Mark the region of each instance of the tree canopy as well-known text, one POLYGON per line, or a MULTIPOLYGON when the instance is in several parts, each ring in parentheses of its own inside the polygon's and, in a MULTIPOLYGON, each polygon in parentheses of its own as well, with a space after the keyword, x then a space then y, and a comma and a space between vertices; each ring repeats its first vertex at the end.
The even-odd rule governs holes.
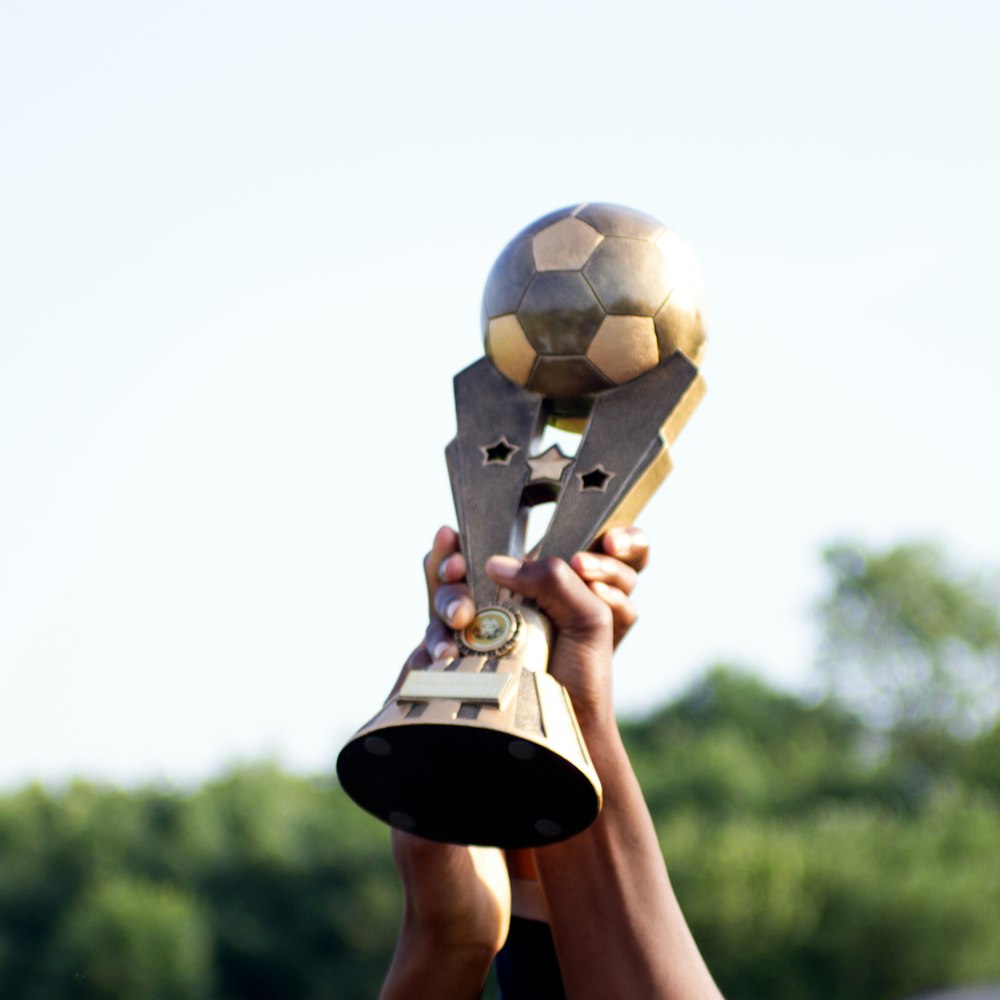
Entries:
POLYGON ((880 552, 855 543, 841 542, 826 549, 822 558, 831 577, 829 591, 819 607, 824 633, 822 660, 831 688, 872 722, 899 730, 971 732, 994 719, 1000 702, 1000 630, 996 589, 981 576, 960 572, 951 565, 939 547, 925 543, 902 544, 880 552))
MULTIPOLYGON (((910 545, 880 553, 841 544, 825 555, 833 580, 823 606, 831 697, 817 703, 774 689, 748 673, 717 664, 681 696, 644 717, 623 721, 623 734, 646 794, 678 895, 712 971, 729 1000, 897 1000, 928 989, 1000 979, 1000 726, 981 703, 969 708, 964 683, 993 675, 998 612, 981 581, 954 573, 937 550, 910 545)), ((402 900, 390 859, 388 830, 349 802, 332 779, 292 776, 269 764, 239 768, 194 790, 152 787, 127 791, 77 780, 58 790, 32 786, 0 797, 0 996, 28 1000, 350 1000, 375 996, 395 940, 402 900)))

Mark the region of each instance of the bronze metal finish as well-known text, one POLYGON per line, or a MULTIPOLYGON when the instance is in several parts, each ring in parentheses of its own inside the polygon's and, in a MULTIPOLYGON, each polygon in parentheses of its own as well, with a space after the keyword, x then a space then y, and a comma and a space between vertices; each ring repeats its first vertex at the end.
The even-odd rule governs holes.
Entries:
POLYGON ((485 575, 485 560, 495 552, 524 556, 526 523, 532 506, 554 503, 548 527, 528 558, 562 557, 587 549, 610 527, 631 523, 671 468, 669 447, 704 393, 704 384, 695 363, 704 346, 703 295, 696 262, 687 245, 649 215, 598 203, 559 211, 529 226, 511 242, 493 267, 484 296, 484 333, 488 355, 454 377, 458 434, 445 450, 472 596, 479 611, 475 622, 455 636, 461 655, 409 673, 399 690, 342 750, 337 765, 342 786, 359 804, 392 825, 432 839, 509 847, 539 846, 570 836, 592 823, 599 811, 602 791, 565 690, 546 671, 552 628, 537 608, 500 588, 485 575), (539 444, 549 424, 574 427, 581 435, 574 455, 539 444))

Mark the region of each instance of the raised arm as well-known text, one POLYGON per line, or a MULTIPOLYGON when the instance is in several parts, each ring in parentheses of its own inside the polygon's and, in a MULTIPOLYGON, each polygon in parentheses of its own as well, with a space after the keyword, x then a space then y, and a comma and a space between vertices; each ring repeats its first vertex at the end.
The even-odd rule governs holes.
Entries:
MULTIPOLYGON (((532 861, 540 875, 566 996, 573 1000, 629 996, 684 1000, 721 997, 694 943, 673 893, 649 813, 619 735, 611 700, 611 652, 636 617, 629 595, 648 553, 644 534, 623 528, 604 539, 602 554, 577 554, 570 565, 557 560, 524 563, 503 556, 490 559, 489 575, 509 589, 536 601, 558 630, 549 670, 568 690, 604 788, 604 811, 592 827, 570 840, 533 852, 532 861)), ((478 996, 491 958, 503 942, 510 916, 510 890, 502 855, 490 849, 434 844, 394 831, 394 851, 406 893, 406 909, 396 954, 382 994, 383 1000, 406 996, 462 998, 478 996)), ((462 583, 465 569, 455 533, 442 528, 425 562, 432 617, 426 636, 403 671, 453 653, 451 628, 472 618, 473 608, 462 583)))
MULTIPOLYGON (((511 914, 512 892, 502 852, 486 848, 435 843, 393 830, 393 854, 404 887, 405 908, 397 946, 381 995, 383 1000, 414 996, 460 998, 478 996, 492 959, 504 943, 511 914)), ((407 660, 396 686, 411 669, 423 669, 434 659, 457 655, 453 630, 471 621, 475 610, 465 585, 465 567, 457 533, 449 528, 440 528, 423 563, 431 618, 424 638, 407 660)), ((637 617, 630 597, 638 573, 648 561, 648 540, 640 529, 620 527, 603 538, 600 552, 578 554, 573 561, 575 571, 611 610, 616 642, 622 639, 637 617)), ((519 911, 515 891, 514 912, 534 916, 540 907, 531 907, 534 897, 529 880, 538 878, 532 851, 518 851, 510 858, 516 886, 525 894, 519 911)), ((535 952, 530 956, 533 965, 543 958, 535 952)))
POLYGON ((553 622, 558 635, 549 669, 568 691, 604 790, 604 808, 594 825, 571 839, 535 851, 566 995, 571 1000, 606 1000, 610 997, 647 997, 662 1000, 717 1000, 721 997, 693 939, 674 894, 646 803, 620 738, 611 698, 611 657, 614 633, 612 612, 566 563, 556 560, 523 563, 508 557, 494 557, 487 565, 491 579, 536 602, 553 622))

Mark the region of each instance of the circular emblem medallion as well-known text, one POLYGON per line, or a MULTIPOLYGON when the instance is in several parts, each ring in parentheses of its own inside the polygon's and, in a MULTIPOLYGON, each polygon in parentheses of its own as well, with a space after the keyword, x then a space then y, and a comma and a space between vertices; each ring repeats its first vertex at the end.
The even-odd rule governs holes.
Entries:
POLYGON ((455 633, 460 650, 465 655, 483 655, 502 656, 512 651, 517 644, 520 634, 523 620, 517 610, 499 606, 490 606, 479 610, 473 622, 455 633))

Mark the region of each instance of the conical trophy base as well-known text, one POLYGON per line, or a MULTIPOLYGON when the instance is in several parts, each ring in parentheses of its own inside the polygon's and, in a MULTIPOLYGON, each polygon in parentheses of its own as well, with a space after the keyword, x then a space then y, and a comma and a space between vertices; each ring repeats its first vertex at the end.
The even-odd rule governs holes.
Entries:
POLYGON ((482 609, 476 620, 517 625, 512 647, 500 634, 491 653, 438 661, 425 670, 410 670, 383 709, 351 739, 338 756, 337 771, 343 789, 363 808, 394 827, 434 840, 511 848, 541 846, 565 839, 585 829, 599 815, 602 799, 601 785, 582 738, 567 690, 546 671, 550 625, 535 609, 523 605, 519 610, 497 607, 482 609))
POLYGON ((389 725, 356 737, 340 753, 337 768, 342 786, 359 805, 392 826, 432 840, 511 848, 541 846, 569 837, 585 829, 597 817, 601 804, 600 786, 590 774, 557 751, 517 733, 463 724, 458 720, 447 723, 389 725))

